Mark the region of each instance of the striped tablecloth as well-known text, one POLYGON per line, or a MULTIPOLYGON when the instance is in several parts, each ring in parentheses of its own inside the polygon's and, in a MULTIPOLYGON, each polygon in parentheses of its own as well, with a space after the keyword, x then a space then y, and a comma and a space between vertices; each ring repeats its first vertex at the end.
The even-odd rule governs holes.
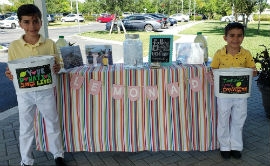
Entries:
MULTIPOLYGON (((69 73, 60 75, 57 91, 57 100, 63 138, 64 150, 68 152, 83 151, 97 152, 104 151, 121 151, 132 152, 148 150, 151 151, 170 150, 175 151, 187 151, 196 150, 203 151, 219 149, 216 134, 217 118, 216 105, 214 93, 214 87, 208 83, 206 73, 208 69, 202 65, 180 65, 174 64, 170 66, 157 69, 146 68, 134 70, 124 69, 122 64, 118 64, 109 67, 105 66, 94 67, 90 66, 75 68, 69 73), (127 95, 127 86, 140 86, 140 98, 136 101, 130 101, 127 95), (102 84, 100 93, 96 95, 89 94, 89 83, 91 79, 101 81, 102 84), (146 96, 143 88, 147 86, 157 86, 158 92, 158 98, 155 100, 149 100, 146 96), (125 92, 122 99, 114 99, 112 96, 112 88, 113 84, 125 86, 125 92), (80 89, 76 90, 70 87, 71 77, 76 74, 84 77, 84 81, 80 89), (174 98, 168 94, 166 85, 170 83, 178 83, 180 93, 178 97, 174 98), (194 77, 198 77, 202 82, 202 89, 197 92, 192 91, 188 80, 194 77)), ((37 115, 36 128, 35 126, 37 150, 48 151, 47 143, 46 129, 41 115, 37 115)))

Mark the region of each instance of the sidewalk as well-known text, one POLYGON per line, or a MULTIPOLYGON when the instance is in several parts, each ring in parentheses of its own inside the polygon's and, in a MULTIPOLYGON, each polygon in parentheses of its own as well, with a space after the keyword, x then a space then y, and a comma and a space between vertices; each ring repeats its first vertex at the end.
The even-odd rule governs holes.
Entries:
MULTIPOLYGON (((184 166, 217 166, 221 165, 236 166, 240 165, 245 166, 270 166, 270 120, 266 118, 262 104, 261 95, 256 85, 255 78, 252 84, 252 89, 251 96, 248 100, 248 116, 245 124, 243 133, 244 143, 244 149, 242 153, 242 158, 238 160, 234 159, 225 160, 221 158, 218 150, 202 152, 198 151, 191 151, 187 152, 177 151, 165 151, 155 152, 145 151, 132 153, 128 152, 79 152, 65 153, 65 158, 67 165, 72 166, 175 166, 179 165, 184 166)), ((0 166, 14 166, 19 165, 20 160, 18 136, 19 138, 19 124, 17 107, 13 108, 0 114, 0 124, 1 128, 0 139, 0 166)), ((35 159, 35 165, 46 166, 54 165, 53 156, 49 153, 34 150, 33 155, 35 159)), ((85 38, 81 38, 80 36, 71 36, 66 39, 72 39, 80 42, 79 45, 91 42, 98 43, 103 43, 105 41, 85 38)), ((121 43, 114 42, 115 45, 121 45, 121 43)), ((35 143, 33 143, 33 149, 35 149, 35 143)), ((187 38, 181 38, 188 41, 188 36, 187 38)), ((121 61, 121 57, 119 55, 119 61, 121 61)))

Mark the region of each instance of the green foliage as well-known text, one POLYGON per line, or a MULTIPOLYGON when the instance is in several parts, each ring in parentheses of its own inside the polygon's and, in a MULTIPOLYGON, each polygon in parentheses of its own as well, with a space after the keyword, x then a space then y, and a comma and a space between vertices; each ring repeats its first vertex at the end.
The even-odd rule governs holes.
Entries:
MULTIPOLYGON (((196 15, 195 18, 196 21, 201 20, 202 20, 202 16, 198 15, 196 15)), ((194 20, 194 16, 190 16, 190 20, 193 21, 194 20)))
POLYGON ((256 56, 255 58, 254 56, 254 60, 257 65, 259 65, 259 71, 258 76, 257 83, 263 86, 270 87, 270 54, 270 49, 269 45, 267 46, 263 44, 262 44, 263 50, 257 53, 256 56))
POLYGON ((53 14, 58 13, 64 13, 68 12, 68 13, 72 12, 71 9, 70 3, 68 1, 64 0, 46 0, 47 13, 53 14))
POLYGON ((11 6, 10 5, 9 12, 17 12, 18 7, 24 4, 34 3, 33 2, 33 0, 8 0, 12 3, 14 4, 11 6))
POLYGON ((96 21, 96 19, 97 17, 90 15, 91 16, 85 15, 84 17, 85 21, 96 21))
MULTIPOLYGON (((86 15, 105 13, 109 13, 121 15, 123 12, 144 13, 144 12, 151 13, 162 13, 170 15, 176 13, 180 13, 191 14, 195 12, 200 14, 204 14, 210 19, 220 19, 220 16, 228 15, 232 14, 232 3, 235 7, 235 13, 245 13, 248 15, 256 9, 262 9, 266 7, 266 0, 262 0, 262 4, 261 7, 258 6, 258 0, 198 0, 158 0, 87 0, 83 3, 79 2, 75 0, 46 0, 47 12, 51 14, 66 13, 76 13, 76 2, 78 2, 78 7, 79 13, 86 15)), ((19 6, 26 3, 33 3, 34 0, 9 0, 15 4, 1 9, 3 13, 9 11, 16 11, 19 6)), ((199 18, 195 18, 195 20, 200 20, 199 18)), ((89 20, 93 20, 90 17, 89 20)))
POLYGON ((106 12, 106 9, 102 10, 101 5, 96 2, 96 0, 86 0, 84 4, 82 5, 82 9, 80 11, 83 13, 88 13, 92 14, 99 13, 97 14, 102 13, 106 12))
POLYGON ((212 19, 215 20, 220 20, 222 17, 222 15, 216 14, 215 14, 212 19))
MULTIPOLYGON (((263 14, 261 15, 260 16, 260 20, 262 21, 270 21, 270 15, 268 14, 263 14)), ((254 14, 253 16, 253 20, 256 21, 258 21, 259 19, 259 14, 254 14)))

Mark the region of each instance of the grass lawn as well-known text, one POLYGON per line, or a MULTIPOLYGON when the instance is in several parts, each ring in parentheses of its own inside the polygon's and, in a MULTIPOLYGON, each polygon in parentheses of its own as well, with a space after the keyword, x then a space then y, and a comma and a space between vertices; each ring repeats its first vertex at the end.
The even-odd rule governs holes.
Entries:
POLYGON ((62 27, 71 26, 75 26, 79 24, 81 25, 85 25, 89 23, 90 22, 66 22, 56 21, 54 22, 50 22, 48 25, 48 27, 52 28, 53 27, 62 27))
MULTIPOLYGON (((192 27, 180 32, 179 34, 193 34, 193 35, 200 31, 204 34, 203 35, 207 36, 208 47, 209 53, 209 57, 213 57, 213 56, 217 49, 219 49, 225 45, 226 43, 223 38, 224 32, 224 28, 227 24, 228 23, 217 21, 208 21, 192 26, 192 27)), ((264 47, 258 46, 262 44, 270 46, 270 39, 269 41, 270 33, 270 23, 268 22, 261 22, 260 28, 260 32, 259 35, 257 31, 258 27, 258 22, 251 22, 253 23, 248 23, 247 29, 246 29, 244 41, 243 40, 242 46, 247 49, 251 52, 254 57, 258 51, 259 52, 264 49, 262 48, 264 47)))
MULTIPOLYGON (((125 35, 122 31, 119 35, 117 32, 112 32, 114 33, 109 34, 109 31, 97 31, 93 32, 87 32, 80 34, 87 37, 89 37, 101 39, 117 41, 123 42, 125 39, 125 35)), ((141 32, 136 31, 132 32, 128 32, 128 34, 139 34, 141 40, 143 44, 143 55, 146 56, 148 55, 149 49, 149 45, 150 35, 156 35, 159 33, 153 32, 141 32)))
MULTIPOLYGON (((80 34, 83 36, 95 38, 109 40, 118 41, 123 42, 125 39, 125 35, 121 30, 121 32, 119 35, 117 32, 113 32, 110 34, 109 35, 109 31, 97 31, 93 32, 87 32, 80 34)), ((156 32, 152 32, 134 31, 129 31, 128 34, 139 34, 141 40, 143 44, 143 56, 148 56, 149 51, 149 47, 150 35, 158 35, 160 34, 156 32)), ((174 36, 174 40, 176 40, 180 37, 178 36, 174 36)))
MULTIPOLYGON (((193 35, 200 31, 207 37, 209 54, 209 57, 213 57, 213 56, 217 49, 219 49, 227 43, 223 39, 224 32, 224 28, 228 23, 217 21, 206 21, 195 25, 185 30, 180 32, 179 34, 189 34, 193 35)), ((260 29, 260 33, 257 32, 258 26, 258 22, 248 23, 248 28, 246 29, 245 38, 242 44, 243 47, 247 49, 251 52, 254 57, 258 51, 263 50, 263 47, 260 47, 261 44, 270 45, 270 39, 269 41, 270 33, 270 22, 261 22, 260 29)), ((80 35, 88 37, 97 38, 108 40, 124 41, 124 33, 118 34, 116 31, 111 34, 107 31, 96 31, 83 33, 80 35)), ((149 41, 150 35, 159 35, 155 32, 140 32, 134 31, 136 32, 127 32, 130 33, 136 33, 140 35, 140 39, 142 40, 143 44, 144 56, 148 55, 149 47, 149 41)), ((174 36, 174 40, 178 40, 179 36, 174 36)), ((188 23, 177 23, 181 25, 188 23)))
MULTIPOLYGON (((123 31, 122 30, 120 34, 117 33, 119 32, 113 31, 110 35, 109 32, 104 30, 102 31, 86 32, 79 35, 81 35, 87 37, 102 39, 109 40, 118 41, 123 42, 125 39, 125 35, 123 31)), ((146 56, 147 56, 149 51, 149 47, 150 35, 161 35, 157 32, 153 32, 135 31, 129 31, 126 33, 131 34, 139 34, 141 40, 143 44, 143 55, 146 56)), ((179 39, 179 36, 174 36, 173 40, 174 39, 175 40, 179 39)), ((178 23, 178 25, 183 25, 188 23, 185 22, 183 23, 178 23)))

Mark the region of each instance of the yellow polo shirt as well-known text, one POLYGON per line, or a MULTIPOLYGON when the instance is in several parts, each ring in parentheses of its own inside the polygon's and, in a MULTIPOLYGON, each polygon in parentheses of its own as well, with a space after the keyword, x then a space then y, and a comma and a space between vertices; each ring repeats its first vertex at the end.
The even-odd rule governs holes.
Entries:
POLYGON ((226 52, 226 48, 224 45, 224 47, 218 50, 217 51, 214 56, 212 61, 211 66, 213 68, 225 68, 240 67, 251 68, 255 68, 255 63, 251 54, 250 51, 247 50, 242 47, 241 46, 240 52, 233 56, 231 54, 227 54, 226 52))
POLYGON ((56 45, 54 41, 50 39, 45 39, 41 34, 39 40, 36 44, 33 45, 25 42, 23 38, 23 36, 21 36, 21 38, 10 43, 8 50, 8 61, 10 61, 18 59, 27 58, 31 56, 50 55, 56 56, 55 57, 55 59, 58 64, 59 62, 59 58, 56 45))

